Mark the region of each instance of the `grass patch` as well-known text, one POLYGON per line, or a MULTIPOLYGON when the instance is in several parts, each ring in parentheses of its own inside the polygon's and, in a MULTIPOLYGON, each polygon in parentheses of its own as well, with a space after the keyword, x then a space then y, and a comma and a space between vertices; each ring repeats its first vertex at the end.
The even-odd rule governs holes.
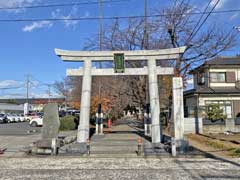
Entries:
POLYGON ((227 151, 230 156, 236 157, 240 157, 240 148, 230 148, 224 144, 219 142, 213 141, 208 141, 205 143, 209 146, 213 147, 213 148, 225 151, 227 151))
POLYGON ((61 131, 75 130, 76 129, 76 125, 75 120, 74 122, 75 117, 70 115, 67 115, 67 116, 60 118, 60 131, 61 131))
POLYGON ((229 151, 231 156, 240 157, 240 148, 233 148, 229 151))
POLYGON ((207 141, 206 143, 207 145, 212 147, 216 149, 226 149, 225 145, 221 143, 214 141, 207 141))
MULTIPOLYGON (((189 140, 192 140, 198 142, 200 147, 208 146, 208 147, 213 149, 217 151, 215 152, 219 152, 226 155, 227 156, 236 157, 240 157, 240 148, 239 144, 233 143, 231 139, 230 140, 230 141, 214 138, 214 137, 212 138, 209 136, 210 137, 199 135, 192 134, 187 136, 189 140)), ((234 140, 234 142, 239 142, 235 140, 234 140)), ((211 149, 208 150, 211 151, 211 149)))

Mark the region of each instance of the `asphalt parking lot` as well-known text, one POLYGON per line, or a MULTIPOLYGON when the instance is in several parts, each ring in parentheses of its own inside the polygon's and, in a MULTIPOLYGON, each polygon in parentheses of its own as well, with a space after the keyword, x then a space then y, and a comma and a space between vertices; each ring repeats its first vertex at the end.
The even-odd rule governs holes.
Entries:
POLYGON ((19 123, 0 124, 0 149, 7 149, 4 154, 0 156, 1 157, 7 156, 8 157, 22 156, 24 153, 20 151, 22 149, 30 144, 40 138, 41 127, 30 127, 28 123, 29 122, 22 122, 20 123, 19 123))
POLYGON ((33 127, 29 126, 29 123, 27 122, 20 122, 18 123, 12 123, 0 124, 0 136, 5 136, 5 135, 9 136, 22 135, 30 135, 34 133, 35 133, 35 134, 40 132, 41 131, 41 127, 33 127))

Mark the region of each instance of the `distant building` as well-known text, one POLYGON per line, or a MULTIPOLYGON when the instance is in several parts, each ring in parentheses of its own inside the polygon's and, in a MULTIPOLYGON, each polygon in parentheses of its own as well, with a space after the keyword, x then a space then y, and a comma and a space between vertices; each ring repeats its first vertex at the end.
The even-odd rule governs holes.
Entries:
MULTIPOLYGON (((26 103, 27 101, 26 99, 0 99, 0 112, 3 113, 23 113, 24 111, 24 103, 26 103)), ((30 107, 30 111, 42 111, 44 106, 50 102, 54 102, 59 104, 60 105, 64 104, 65 102, 65 98, 49 98, 51 99, 45 98, 30 98, 32 99, 28 99, 28 104, 29 102, 30 107)))
POLYGON ((240 115, 240 57, 218 57, 206 62, 198 67, 194 69, 189 73, 193 75, 194 85, 193 89, 184 92, 185 116, 188 117, 195 117, 198 113, 198 117, 206 117, 206 108, 211 104, 219 104, 220 108, 223 109, 223 113, 226 115, 227 119, 233 119, 240 115))
POLYGON ((24 110, 24 106, 23 104, 21 105, 16 104, 4 103, 0 103, 0 113, 12 113, 23 114, 24 110))

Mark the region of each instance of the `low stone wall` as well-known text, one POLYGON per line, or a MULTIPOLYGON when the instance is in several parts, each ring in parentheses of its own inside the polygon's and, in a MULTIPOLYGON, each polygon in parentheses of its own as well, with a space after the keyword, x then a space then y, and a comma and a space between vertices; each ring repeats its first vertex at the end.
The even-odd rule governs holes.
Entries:
POLYGON ((204 124, 203 127, 203 132, 206 133, 222 133, 227 131, 236 132, 240 132, 240 125, 236 124, 235 119, 228 119, 224 122, 226 123, 219 124, 221 123, 211 124, 204 124))
POLYGON ((225 121, 219 121, 213 122, 206 120, 202 120, 202 118, 184 118, 184 134, 188 134, 193 133, 193 134, 198 133, 223 133, 227 131, 236 132, 240 132, 240 125, 238 122, 237 124, 235 119, 228 119, 225 121))
POLYGON ((204 125, 203 128, 203 133, 221 133, 225 132, 225 125, 219 125, 215 124, 217 125, 204 125))
POLYGON ((193 133, 193 134, 198 133, 202 133, 203 131, 203 127, 202 118, 184 118, 184 134, 188 134, 193 133))

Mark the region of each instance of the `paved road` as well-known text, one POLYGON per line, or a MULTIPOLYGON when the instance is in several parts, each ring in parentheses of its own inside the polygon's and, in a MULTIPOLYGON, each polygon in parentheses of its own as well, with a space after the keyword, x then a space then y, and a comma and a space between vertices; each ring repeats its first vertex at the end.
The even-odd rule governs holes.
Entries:
POLYGON ((19 151, 33 142, 40 138, 40 133, 41 129, 40 127, 34 128, 29 126, 27 121, 22 123, 16 123, 4 124, 0 124, 0 149, 8 148, 7 149, 5 153, 5 154, 0 156, 6 156, 10 157, 15 156, 22 156, 25 154, 19 151), (32 130, 36 130, 36 132, 31 132, 32 130))
POLYGON ((240 169, 239 164, 234 164, 213 159, 203 158, 199 159, 189 159, 183 158, 179 159, 165 158, 96 158, 64 157, 52 157, 48 158, 0 158, 0 180, 10 179, 19 180, 23 179, 36 180, 67 179, 102 180, 115 179, 119 180, 128 179, 135 180, 139 179, 146 180, 187 180, 193 179, 200 180, 206 180, 211 179, 213 180, 240 179, 240 169))
POLYGON ((5 135, 14 135, 12 136, 19 135, 29 135, 28 131, 35 130, 40 133, 41 127, 30 127, 28 123, 29 122, 22 122, 20 123, 14 123, 0 124, 0 136, 5 135))

